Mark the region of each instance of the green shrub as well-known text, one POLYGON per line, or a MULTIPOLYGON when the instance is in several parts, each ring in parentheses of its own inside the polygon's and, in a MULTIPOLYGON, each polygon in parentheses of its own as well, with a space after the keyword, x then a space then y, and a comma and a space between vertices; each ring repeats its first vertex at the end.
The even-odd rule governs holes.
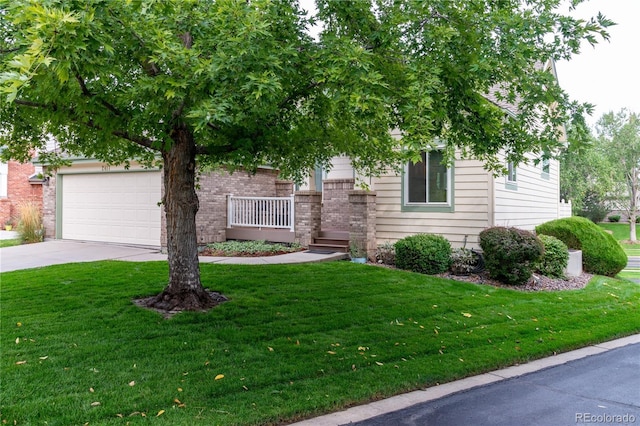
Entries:
POLYGON ((627 257, 623 249, 613 236, 586 218, 578 217, 570 217, 551 221, 536 227, 536 233, 553 236, 561 240, 571 249, 582 250, 583 268, 586 272, 601 275, 614 276, 627 265, 627 257))
POLYGON ((621 218, 621 216, 619 215, 612 215, 608 217, 608 220, 611 222, 619 222, 621 218))
POLYGON ((437 274, 442 273, 448 270, 450 264, 451 246, 448 240, 442 236, 429 234, 417 234, 395 242, 396 264, 398 268, 426 274, 437 274))
POLYGON ((560 240, 552 236, 541 234, 539 238, 543 244, 544 248, 544 252, 542 256, 536 264, 536 270, 541 274, 549 277, 558 278, 564 277, 564 271, 567 266, 569 257, 568 249, 567 245, 560 240))
POLYGON ((480 244, 484 255, 485 265, 492 278, 510 284, 518 285, 526 283, 532 276, 533 264, 539 259, 543 252, 542 242, 531 232, 515 228, 494 227, 486 229, 480 233, 480 244))

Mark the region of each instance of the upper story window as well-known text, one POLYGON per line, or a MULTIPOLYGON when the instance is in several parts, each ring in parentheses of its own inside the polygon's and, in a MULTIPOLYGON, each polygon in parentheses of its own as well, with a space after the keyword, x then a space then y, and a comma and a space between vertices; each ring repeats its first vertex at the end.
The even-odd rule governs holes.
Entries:
POLYGON ((443 162, 444 156, 442 150, 433 150, 426 152, 422 152, 420 161, 416 163, 410 163, 406 166, 405 175, 404 195, 405 205, 409 206, 413 205, 418 206, 451 206, 451 170, 443 162))
POLYGON ((543 158, 541 161, 542 169, 542 173, 547 174, 547 176, 550 172, 550 159, 548 158, 543 158))
POLYGON ((507 164, 507 168, 506 183, 505 185, 506 189, 515 190, 517 190, 517 169, 516 165, 512 162, 508 162, 507 164))
POLYGON ((512 161, 507 164, 507 182, 510 183, 516 183, 517 181, 517 170, 515 165, 512 161))

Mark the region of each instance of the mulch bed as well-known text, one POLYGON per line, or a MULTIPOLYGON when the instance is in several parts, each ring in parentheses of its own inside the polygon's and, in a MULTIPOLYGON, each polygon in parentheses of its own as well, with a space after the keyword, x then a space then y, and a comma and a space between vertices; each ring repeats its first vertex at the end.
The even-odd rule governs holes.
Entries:
MULTIPOLYGON (((557 279, 534 274, 531 280, 527 283, 523 285, 508 285, 490 278, 487 270, 477 274, 461 275, 455 275, 449 272, 433 276, 442 278, 471 283, 489 285, 496 287, 522 291, 552 291, 575 290, 583 289, 594 275, 583 272, 580 276, 563 279, 557 279)), ((395 266, 377 263, 369 262, 370 265, 396 269, 395 266)))
POLYGON ((486 284, 496 287, 505 288, 523 291, 552 291, 575 290, 583 289, 586 286, 593 276, 592 274, 584 273, 579 276, 565 279, 556 279, 534 274, 531 280, 527 283, 523 285, 508 285, 490 278, 487 271, 478 274, 474 274, 466 276, 454 275, 450 273, 440 274, 436 276, 454 280, 480 284, 486 284))

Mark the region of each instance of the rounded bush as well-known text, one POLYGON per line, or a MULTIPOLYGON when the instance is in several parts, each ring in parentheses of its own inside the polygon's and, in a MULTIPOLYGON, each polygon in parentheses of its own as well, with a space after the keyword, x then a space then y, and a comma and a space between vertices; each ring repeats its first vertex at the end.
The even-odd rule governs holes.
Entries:
POLYGON ((451 248, 450 242, 442 236, 430 234, 417 234, 400 240, 395 243, 395 261, 398 268, 426 274, 437 274, 442 273, 448 270, 450 264, 451 248))
POLYGON ((608 217, 608 220, 611 222, 619 222, 621 218, 621 216, 619 215, 612 215, 608 217))
POLYGON ((484 255, 485 265, 491 276, 493 278, 508 284, 520 285, 526 283, 532 276, 533 264, 539 259, 543 252, 542 242, 531 232, 515 228, 499 227, 487 228, 479 234, 480 244, 484 255))
POLYGON ((627 265, 627 257, 623 249, 613 236, 586 218, 578 217, 570 217, 551 221, 535 227, 537 233, 556 237, 565 243, 569 249, 582 250, 583 268, 586 272, 608 276, 614 276, 627 265))
POLYGON ((539 238, 543 244, 544 248, 544 252, 542 256, 536 264, 536 270, 541 274, 549 277, 558 278, 564 277, 564 271, 567 266, 569 257, 568 248, 562 241, 552 236, 541 234, 539 238))

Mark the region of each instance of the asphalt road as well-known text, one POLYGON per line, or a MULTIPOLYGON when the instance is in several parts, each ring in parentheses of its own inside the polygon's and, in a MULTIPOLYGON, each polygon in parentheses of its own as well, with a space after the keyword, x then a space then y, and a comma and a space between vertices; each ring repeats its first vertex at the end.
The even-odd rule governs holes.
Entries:
POLYGON ((606 425, 640 425, 640 344, 633 344, 546 369, 461 392, 445 397, 348 425, 369 426, 410 425, 419 426, 464 426, 468 425, 483 426, 554 426, 587 424, 606 425))

